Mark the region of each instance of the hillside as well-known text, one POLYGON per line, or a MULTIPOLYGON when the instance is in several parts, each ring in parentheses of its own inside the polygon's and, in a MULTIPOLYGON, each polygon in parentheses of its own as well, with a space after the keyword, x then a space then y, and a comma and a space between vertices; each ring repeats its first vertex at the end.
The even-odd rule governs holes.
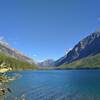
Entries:
POLYGON ((100 31, 96 31, 98 32, 95 32, 91 34, 77 43, 73 48, 73 49, 69 51, 66 55, 57 60, 55 63, 56 66, 61 66, 59 65, 71 63, 74 61, 82 59, 86 57, 95 55, 99 53, 100 53, 100 31))
POLYGON ((37 69, 37 66, 34 64, 30 64, 27 62, 21 61, 12 57, 6 56, 5 54, 1 53, 0 54, 0 67, 10 67, 14 70, 27 70, 32 69, 30 70, 35 69, 37 69))
POLYGON ((79 60, 73 62, 69 64, 65 64, 58 67, 60 69, 74 69, 87 68, 92 68, 90 69, 95 68, 100 68, 100 54, 98 54, 94 56, 90 56, 79 60))
POLYGON ((30 58, 24 54, 17 50, 11 47, 4 39, 0 39, 0 53, 4 53, 6 55, 10 57, 12 57, 21 61, 27 62, 31 64, 35 64, 34 63, 33 59, 30 58))

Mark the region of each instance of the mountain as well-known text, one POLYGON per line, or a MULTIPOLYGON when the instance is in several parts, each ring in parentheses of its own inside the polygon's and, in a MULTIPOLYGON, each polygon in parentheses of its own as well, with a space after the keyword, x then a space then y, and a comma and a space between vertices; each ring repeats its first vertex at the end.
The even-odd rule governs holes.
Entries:
POLYGON ((50 59, 48 59, 42 62, 40 62, 39 61, 38 66, 42 67, 45 67, 54 66, 54 60, 50 59))
POLYGON ((69 51, 66 55, 56 61, 55 64, 57 66, 64 64, 72 63, 74 61, 79 60, 86 57, 95 55, 99 53, 100 53, 100 31, 96 31, 98 32, 95 32, 91 34, 85 38, 83 40, 79 41, 80 42, 76 44, 73 49, 69 51))
POLYGON ((100 53, 98 54, 97 54, 93 56, 89 56, 79 60, 77 60, 71 63, 67 64, 66 64, 59 66, 59 69, 88 69, 86 68, 90 69, 94 68, 97 69, 95 68, 100 68, 100 53))
POLYGON ((10 46, 7 42, 4 41, 6 40, 0 39, 0 53, 3 53, 7 56, 15 58, 21 61, 27 62, 31 64, 34 64, 34 61, 33 60, 22 53, 11 47, 10 46))
POLYGON ((0 53, 0 68, 3 68, 1 67, 6 68, 10 68, 8 67, 12 68, 13 71, 20 70, 29 70, 38 69, 38 68, 35 64, 31 64, 27 62, 19 60, 13 57, 8 56, 3 53, 0 53))
POLYGON ((22 53, 11 47, 5 40, 0 38, 0 68, 3 67, 10 67, 14 70, 19 70, 34 69, 38 69, 38 68, 34 61, 33 60, 22 53))

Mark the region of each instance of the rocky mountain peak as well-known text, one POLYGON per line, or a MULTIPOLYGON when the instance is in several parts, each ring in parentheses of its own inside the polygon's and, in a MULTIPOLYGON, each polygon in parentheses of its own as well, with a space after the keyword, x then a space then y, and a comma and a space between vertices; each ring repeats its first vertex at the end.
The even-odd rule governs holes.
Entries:
POLYGON ((47 59, 43 61, 38 63, 38 66, 45 67, 50 66, 54 66, 54 60, 52 59, 47 59))
POLYGON ((10 44, 6 42, 2 36, 0 39, 0 53, 3 53, 8 56, 13 57, 19 60, 27 62, 31 64, 35 63, 34 62, 33 60, 25 55, 19 51, 13 48, 9 45, 10 44))
POLYGON ((97 31, 93 33, 88 36, 75 45, 73 49, 68 52, 67 55, 59 59, 55 62, 56 65, 60 65, 66 63, 70 63, 76 60, 89 56, 94 55, 98 53, 100 53, 100 31, 97 31))

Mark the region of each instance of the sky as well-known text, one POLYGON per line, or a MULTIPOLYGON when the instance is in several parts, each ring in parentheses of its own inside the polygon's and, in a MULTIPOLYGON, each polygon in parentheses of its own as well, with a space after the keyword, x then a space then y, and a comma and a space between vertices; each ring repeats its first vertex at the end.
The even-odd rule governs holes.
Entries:
POLYGON ((13 48, 15 48, 20 51, 37 61, 40 61, 46 59, 54 59, 54 60, 58 59, 64 55, 70 49, 83 38, 90 34, 90 33, 100 29, 100 0, 0 0, 0 37, 5 39, 13 48))

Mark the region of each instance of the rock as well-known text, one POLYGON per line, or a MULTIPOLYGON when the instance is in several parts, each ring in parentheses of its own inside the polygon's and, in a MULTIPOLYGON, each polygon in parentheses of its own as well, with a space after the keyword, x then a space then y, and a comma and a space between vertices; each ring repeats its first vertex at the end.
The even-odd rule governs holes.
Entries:
POLYGON ((100 53, 100 31, 96 32, 95 32, 91 34, 85 38, 75 45, 73 49, 68 52, 68 54, 59 59, 55 62, 55 65, 58 66, 63 64, 70 63, 77 60, 81 59, 88 56, 95 55, 99 53, 100 53))

